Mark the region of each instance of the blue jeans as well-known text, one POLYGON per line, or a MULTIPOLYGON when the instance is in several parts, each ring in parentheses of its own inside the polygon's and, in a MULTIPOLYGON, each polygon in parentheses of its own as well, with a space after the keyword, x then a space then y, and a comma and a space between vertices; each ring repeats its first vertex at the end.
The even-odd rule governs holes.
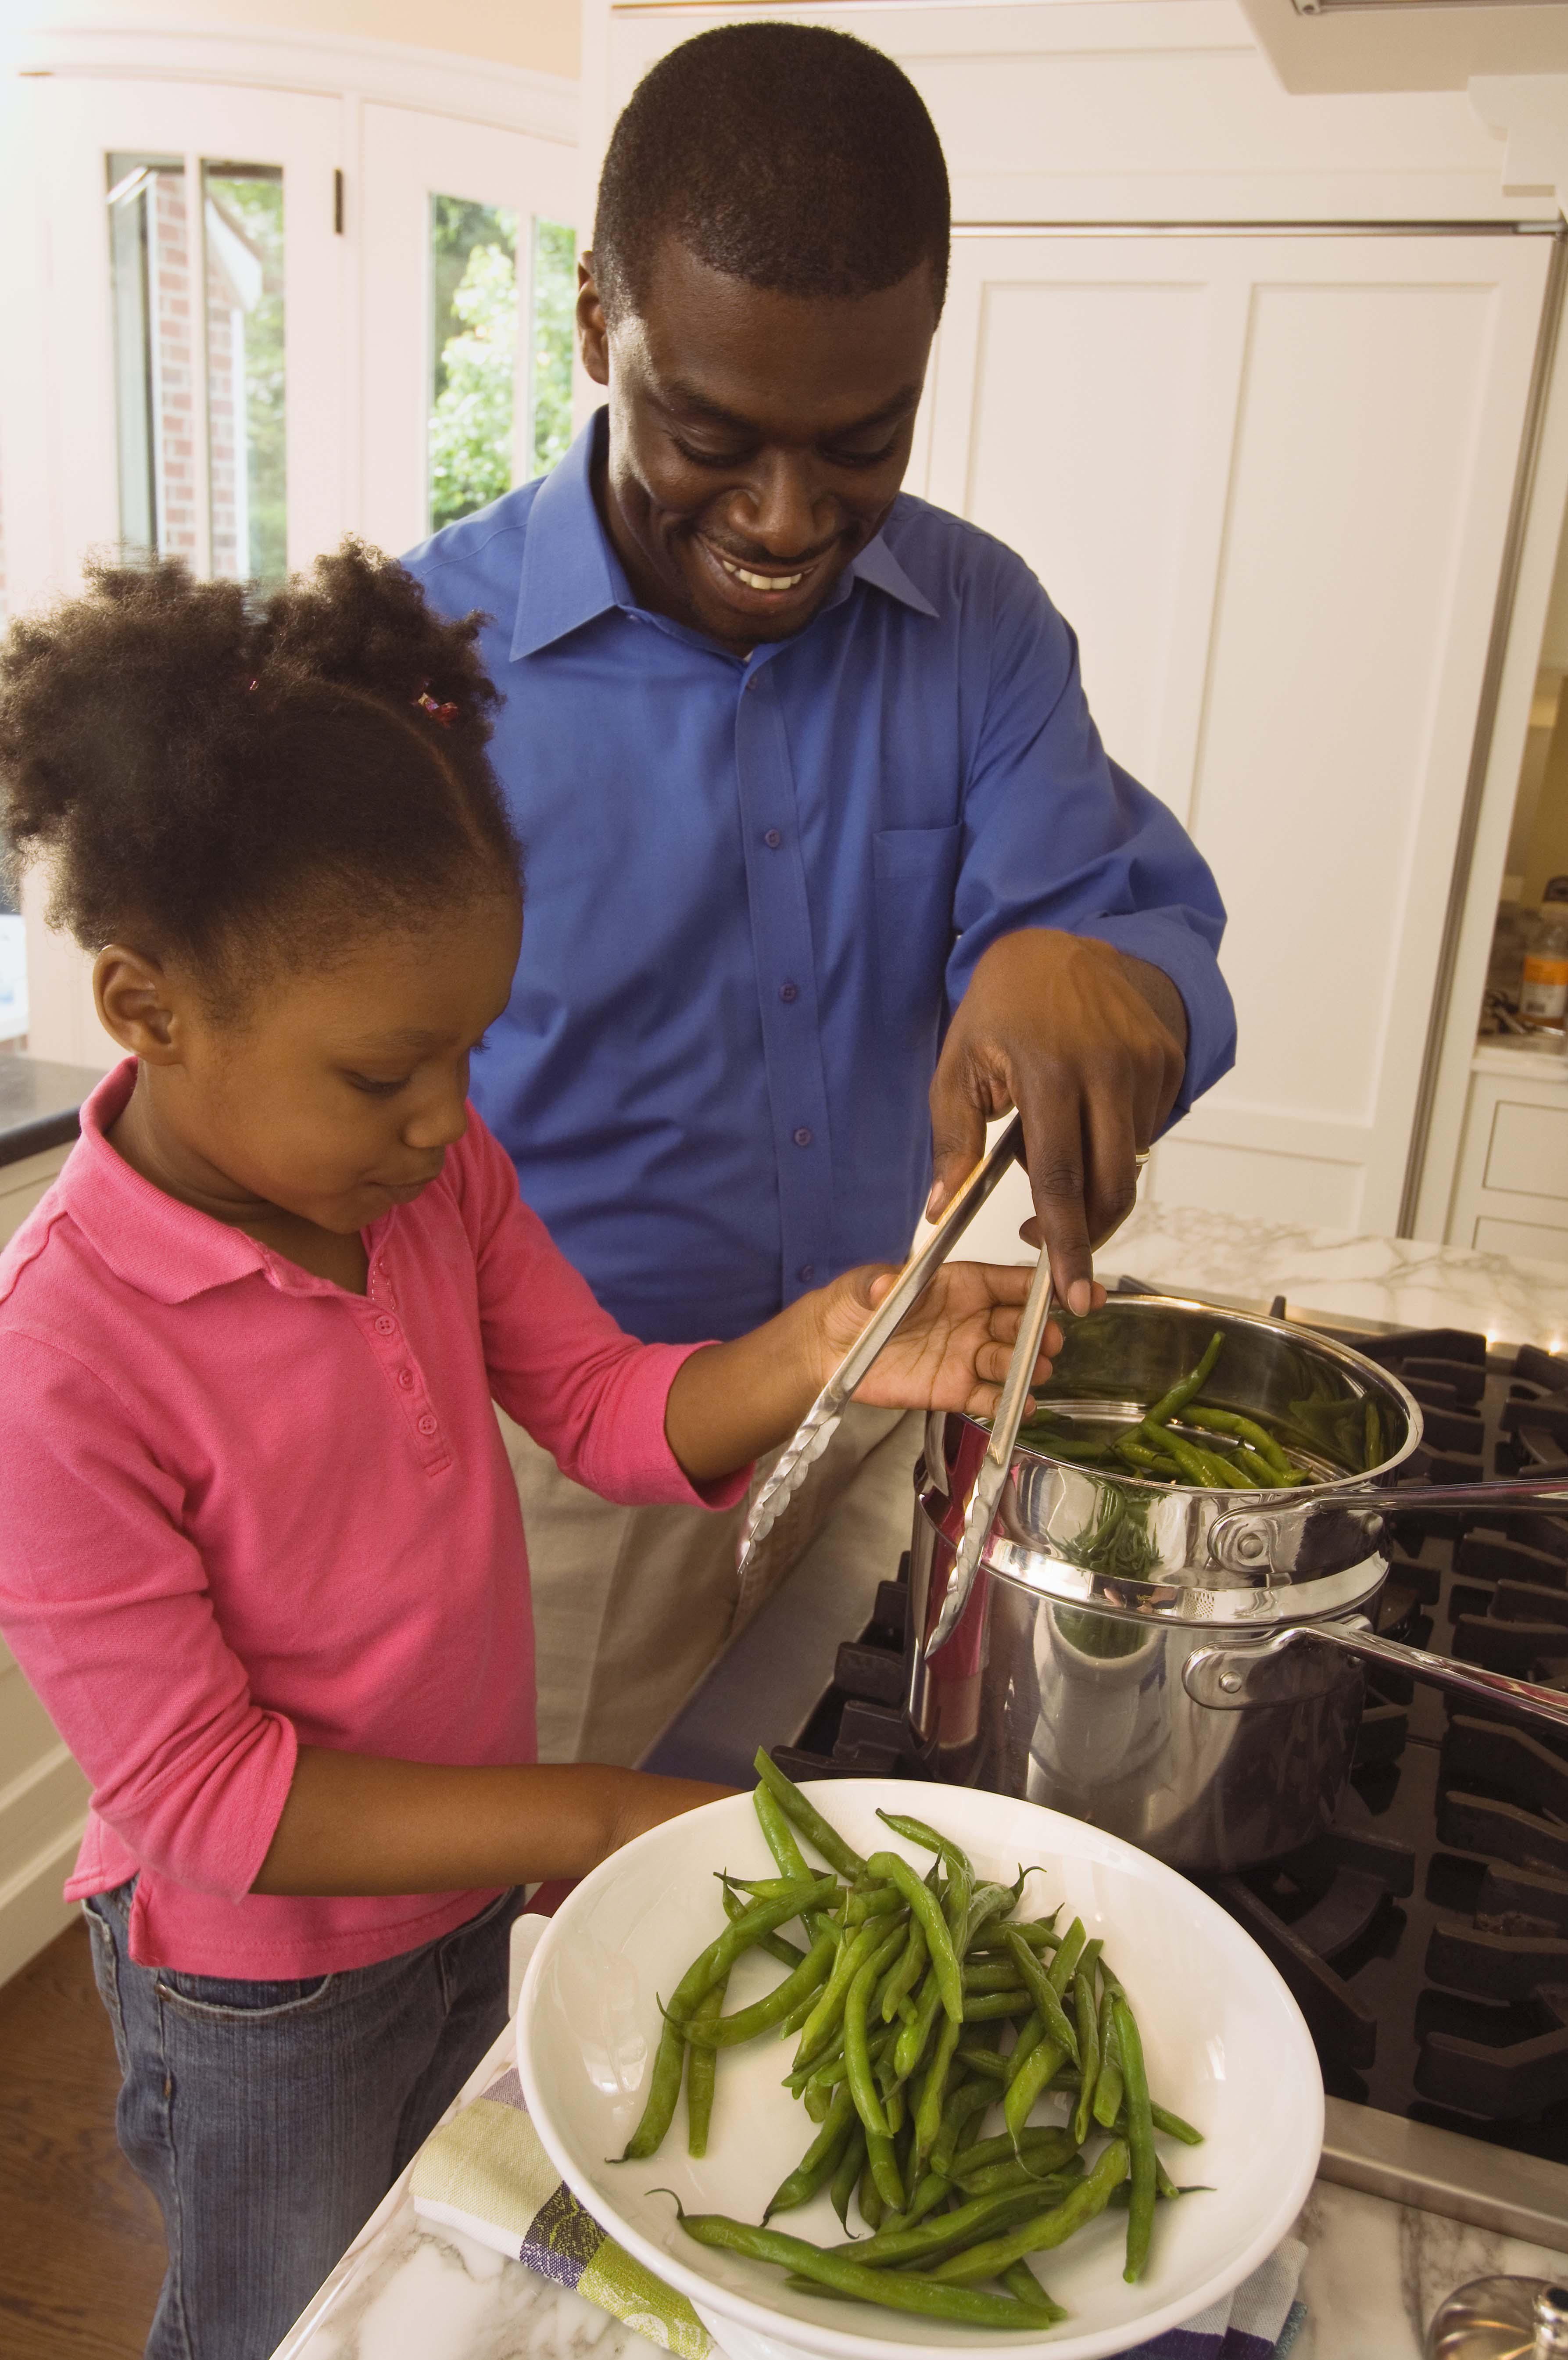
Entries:
POLYGON ((147 2360, 267 2360, 506 2024, 510 1926, 523 1903, 513 1889, 465 1924, 423 1948, 365 1968, 292 1982, 234 1981, 143 1967, 130 1961, 127 1923, 134 1882, 85 1902, 97 1983, 111 2019, 123 2081, 115 2116, 119 2146, 162 2210, 169 2262, 147 2343, 147 2360))

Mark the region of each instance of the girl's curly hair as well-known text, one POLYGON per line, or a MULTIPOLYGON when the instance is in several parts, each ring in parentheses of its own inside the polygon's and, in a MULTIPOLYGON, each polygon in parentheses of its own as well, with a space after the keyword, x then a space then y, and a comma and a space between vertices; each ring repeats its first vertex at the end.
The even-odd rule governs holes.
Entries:
POLYGON ((419 585, 395 563, 351 540, 270 596, 259 597, 239 583, 195 580, 181 563, 89 566, 85 594, 12 625, 0 648, 0 826, 16 872, 40 858, 50 867, 50 918, 94 951, 114 938, 191 963, 226 997, 243 951, 246 967, 331 957, 366 933, 412 923, 475 895, 520 888, 521 857, 486 751, 497 695, 474 650, 481 617, 449 623, 430 611, 419 585))

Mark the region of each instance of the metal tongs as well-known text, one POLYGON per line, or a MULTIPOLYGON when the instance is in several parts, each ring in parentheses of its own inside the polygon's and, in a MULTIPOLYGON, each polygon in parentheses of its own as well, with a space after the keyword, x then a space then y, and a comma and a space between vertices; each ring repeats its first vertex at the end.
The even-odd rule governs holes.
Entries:
MULTIPOLYGON (((1022 1119, 1016 1113, 964 1182, 929 1238, 911 1257, 817 1398, 759 1491, 746 1525, 736 1570, 743 1576, 757 1548, 805 1482, 812 1465, 827 1448, 848 1402, 975 1215, 993 1193, 1013 1161, 1023 1162, 1022 1119)), ((996 1512, 1052 1300, 1048 1255, 1041 1251, 985 1458, 970 1502, 960 1553, 960 1564, 968 1551, 976 1564, 996 1512)), ((948 1634, 939 1625, 931 1641, 933 1646, 948 1634)))

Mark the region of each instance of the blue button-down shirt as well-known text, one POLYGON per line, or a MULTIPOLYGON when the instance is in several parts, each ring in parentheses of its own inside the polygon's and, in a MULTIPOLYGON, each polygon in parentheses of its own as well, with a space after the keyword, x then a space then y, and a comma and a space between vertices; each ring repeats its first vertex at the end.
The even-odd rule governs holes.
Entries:
POLYGON ((965 522, 906 495, 803 631, 744 661, 636 602, 594 507, 590 464, 604 412, 552 473, 433 537, 406 561, 443 614, 486 613, 481 652, 504 697, 492 753, 528 857, 528 908, 513 999, 473 1064, 473 1099, 516 1161, 523 1194, 617 1320, 648 1340, 735 1336, 850 1264, 903 1256, 930 1185, 929 1088, 947 1018, 985 948, 1008 930, 1041 924, 1096 937, 1162 967, 1183 996, 1191 1038, 1180 1112, 1232 1062, 1234 1014, 1214 959, 1225 914, 1210 871, 1169 811, 1106 758, 1083 698, 1073 636, 1018 556, 965 522))

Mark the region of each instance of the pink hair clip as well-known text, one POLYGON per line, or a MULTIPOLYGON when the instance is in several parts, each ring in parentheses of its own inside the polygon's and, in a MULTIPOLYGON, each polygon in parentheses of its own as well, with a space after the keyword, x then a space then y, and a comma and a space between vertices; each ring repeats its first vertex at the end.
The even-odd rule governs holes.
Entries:
POLYGON ((439 703, 430 695, 428 686, 412 701, 441 727, 448 727, 459 716, 459 707, 452 702, 439 703))

